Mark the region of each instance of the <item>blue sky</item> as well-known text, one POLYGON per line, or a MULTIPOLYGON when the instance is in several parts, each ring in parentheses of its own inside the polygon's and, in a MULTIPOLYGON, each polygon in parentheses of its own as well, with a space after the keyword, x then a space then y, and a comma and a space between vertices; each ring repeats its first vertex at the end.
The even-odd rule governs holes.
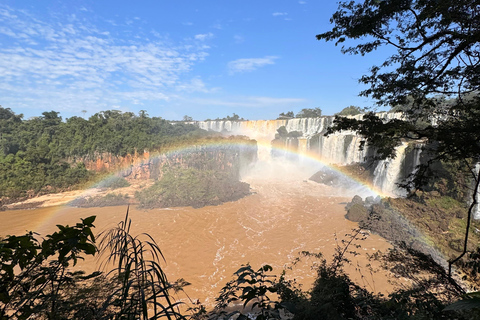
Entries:
POLYGON ((103 110, 116 109, 137 113, 145 109, 150 116, 160 116, 167 119, 180 120, 186 114, 197 120, 222 117, 235 113, 247 119, 274 119, 282 112, 320 107, 325 115, 330 115, 350 105, 365 107, 373 104, 367 98, 357 96, 362 87, 357 80, 375 63, 379 64, 385 57, 379 52, 366 57, 343 55, 335 44, 317 41, 314 35, 328 30, 330 17, 337 7, 336 1, 260 0, 197 1, 191 0, 136 0, 20 1, 3 0, 0 7, 0 105, 28 117, 40 115, 43 111, 58 110, 62 117, 83 116, 82 110, 87 110, 87 116, 103 110))

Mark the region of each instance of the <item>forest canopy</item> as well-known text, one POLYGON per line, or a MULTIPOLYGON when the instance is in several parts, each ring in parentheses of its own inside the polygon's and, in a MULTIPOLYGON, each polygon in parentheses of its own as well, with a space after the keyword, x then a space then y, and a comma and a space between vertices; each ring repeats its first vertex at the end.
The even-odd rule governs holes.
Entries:
POLYGON ((25 195, 26 191, 39 192, 47 187, 51 189, 63 189, 88 180, 91 175, 86 169, 81 159, 88 157, 94 157, 103 153, 121 156, 132 154, 136 151, 151 150, 172 145, 209 134, 193 125, 179 122, 174 124, 159 117, 150 117, 143 110, 137 115, 130 112, 123 112, 116 110, 108 110, 97 113, 86 119, 79 117, 72 117, 65 120, 55 111, 43 112, 41 116, 24 120, 22 114, 15 114, 11 109, 0 107, 0 197, 16 197, 25 195))

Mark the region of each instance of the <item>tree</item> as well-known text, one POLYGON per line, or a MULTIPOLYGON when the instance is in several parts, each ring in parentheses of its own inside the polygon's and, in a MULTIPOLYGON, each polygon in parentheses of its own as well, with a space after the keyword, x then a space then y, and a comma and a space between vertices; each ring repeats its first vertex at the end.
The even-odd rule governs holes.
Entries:
POLYGON ((289 111, 285 113, 283 113, 283 112, 279 114, 278 120, 279 119, 290 118, 294 118, 295 116, 293 111, 289 111))
POLYGON ((317 107, 318 108, 305 108, 300 111, 295 117, 298 118, 312 118, 321 117, 322 113, 322 111, 321 109, 317 107))
POLYGON ((348 39, 360 41, 356 44, 341 47, 343 53, 365 55, 384 45, 393 47, 397 50, 381 64, 370 69, 370 73, 361 77, 359 81, 369 87, 359 94, 375 99, 378 106, 410 106, 404 109, 405 118, 382 122, 373 112, 368 113, 360 120, 338 117, 329 133, 341 130, 355 130, 365 137, 366 144, 376 148, 376 158, 394 157, 396 148, 402 139, 422 139, 431 159, 419 168, 412 182, 414 187, 420 187, 428 177, 432 164, 440 161, 456 164, 460 163, 468 169, 475 186, 472 192, 472 202, 469 208, 464 251, 460 258, 466 253, 469 225, 474 207, 477 203, 477 193, 479 189, 479 172, 473 168, 480 159, 480 98, 478 94, 480 87, 480 3, 475 0, 384 0, 366 0, 361 2, 341 2, 330 20, 334 25, 331 30, 317 35, 318 40, 335 41, 337 45, 342 44, 348 39))
POLYGON ((336 115, 343 116, 350 116, 354 115, 363 114, 364 113, 364 109, 360 108, 361 107, 351 105, 343 109, 338 113, 334 114, 336 115))
POLYGON ((229 116, 226 117, 227 120, 233 121, 244 120, 242 119, 244 118, 240 119, 239 115, 235 114, 234 112, 233 115, 231 117, 229 116))
POLYGON ((183 117, 183 121, 188 122, 194 121, 192 120, 194 119, 190 116, 186 115, 183 117))

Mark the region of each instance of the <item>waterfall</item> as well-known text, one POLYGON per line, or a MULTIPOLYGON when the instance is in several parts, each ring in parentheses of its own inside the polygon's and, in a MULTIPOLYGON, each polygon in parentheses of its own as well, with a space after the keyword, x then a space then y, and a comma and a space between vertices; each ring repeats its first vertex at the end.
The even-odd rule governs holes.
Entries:
POLYGON ((397 184, 402 178, 401 169, 405 159, 405 150, 409 144, 405 143, 396 148, 396 157, 383 160, 379 161, 379 162, 374 171, 374 185, 382 191, 382 193, 392 196, 406 196, 406 191, 398 187, 397 184))
MULTIPOLYGON (((231 134, 245 135, 259 142, 258 158, 265 160, 271 156, 271 146, 279 128, 284 126, 288 133, 298 132, 300 136, 283 138, 280 142, 275 142, 274 146, 282 146, 282 150, 275 150, 275 156, 286 156, 291 159, 292 157, 288 155, 288 151, 300 154, 316 154, 325 164, 347 165, 357 163, 363 163, 370 151, 366 145, 361 151, 359 148, 363 139, 354 132, 350 131, 337 132, 327 137, 323 136, 327 129, 332 125, 334 120, 333 115, 317 118, 302 118, 271 120, 260 120, 252 121, 248 120, 236 121, 224 120, 204 121, 196 122, 200 128, 208 131, 223 132, 231 134)), ((403 162, 405 158, 405 150, 408 144, 404 143, 397 148, 397 157, 379 162, 374 170, 374 186, 386 194, 393 196, 405 196, 405 191, 397 188, 397 183, 406 176, 402 174, 403 162)), ((384 112, 376 114, 381 118, 387 120, 403 118, 402 113, 388 113, 384 112)), ((363 119, 363 115, 350 116, 359 120, 363 119)), ((420 158, 419 154, 413 162, 417 165, 420 158)))

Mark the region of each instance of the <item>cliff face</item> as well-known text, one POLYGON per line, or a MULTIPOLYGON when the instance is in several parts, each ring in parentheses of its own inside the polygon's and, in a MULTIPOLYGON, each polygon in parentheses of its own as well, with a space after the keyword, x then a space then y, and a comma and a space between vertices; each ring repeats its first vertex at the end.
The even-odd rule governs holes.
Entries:
POLYGON ((162 168, 165 166, 178 166, 186 168, 190 167, 207 170, 212 169, 223 171, 228 171, 233 174, 238 178, 240 173, 243 168, 253 163, 256 159, 257 152, 256 145, 256 141, 244 138, 235 137, 230 139, 224 138, 220 138, 210 141, 202 141, 197 144, 174 149, 174 151, 167 151, 164 153, 161 151, 153 152, 145 151, 142 153, 129 154, 123 157, 110 154, 102 154, 75 160, 84 162, 87 169, 100 173, 116 173, 128 180, 141 180, 152 179, 156 180, 162 177, 162 168))

